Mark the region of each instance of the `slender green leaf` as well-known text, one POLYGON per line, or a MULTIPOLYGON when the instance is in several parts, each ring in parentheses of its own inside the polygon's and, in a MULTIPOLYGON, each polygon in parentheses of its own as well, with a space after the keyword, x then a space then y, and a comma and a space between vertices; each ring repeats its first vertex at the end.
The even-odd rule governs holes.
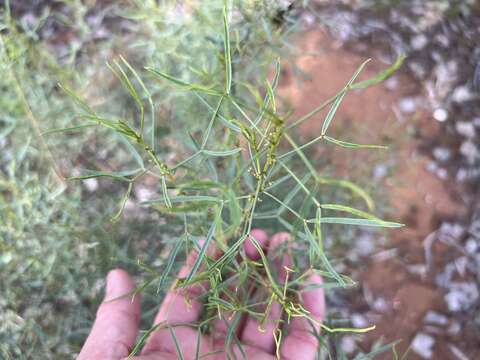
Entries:
POLYGON ((401 54, 391 66, 379 73, 377 75, 370 79, 356 83, 352 84, 351 87, 353 89, 363 89, 372 86, 376 85, 384 81, 394 74, 401 66, 406 58, 406 54, 401 54))
POLYGON ((190 272, 187 277, 185 281, 186 284, 188 284, 195 274, 203 261, 206 254, 207 249, 215 234, 216 226, 216 221, 212 221, 211 225, 204 242, 192 267, 190 272))
POLYGON ((119 136, 119 140, 124 144, 135 161, 143 170, 145 167, 145 165, 141 155, 140 155, 135 147, 124 137, 120 135, 119 136))
POLYGON ((375 216, 364 211, 347 206, 336 204, 322 204, 321 207, 322 209, 340 211, 349 213, 353 215, 372 220, 382 221, 382 220, 375 216))
POLYGON ((179 239, 170 253, 166 264, 159 281, 157 289, 157 295, 160 291, 160 289, 162 289, 165 285, 167 278, 169 275, 174 264, 178 253, 182 247, 184 243, 183 239, 179 239))
POLYGON ((350 85, 354 82, 366 65, 370 60, 370 58, 361 64, 347 84, 345 88, 337 97, 333 103, 326 117, 322 126, 321 135, 325 135, 340 105, 347 93, 350 85))
POLYGON ((376 145, 358 144, 344 141, 335 139, 331 137, 325 135, 324 138, 327 141, 345 148, 362 149, 360 148, 380 149, 388 149, 388 147, 386 146, 380 145, 376 145))
MULTIPOLYGON (((96 124, 82 124, 84 125, 72 126, 74 127, 63 128, 51 129, 47 130, 41 134, 42 136, 47 135, 58 133, 67 132, 71 132, 84 129, 90 127, 96 126, 96 124)), ((1 139, 1 135, 0 137, 1 139)))
POLYGON ((127 201, 131 193, 133 186, 133 181, 131 181, 128 185, 128 186, 127 190, 122 199, 122 201, 120 207, 118 211, 110 220, 111 222, 115 222, 119 219, 122 214, 125 207, 127 201))
POLYGON ((224 47, 225 69, 226 73, 225 77, 226 81, 225 88, 226 95, 230 94, 232 82, 232 64, 230 44, 229 26, 228 22, 226 5, 223 10, 223 14, 224 36, 224 47))
POLYGON ((142 169, 140 169, 118 172, 110 172, 98 171, 87 169, 82 170, 86 174, 82 175, 68 178, 68 180, 84 180, 92 178, 105 177, 109 177, 118 180, 130 182, 131 181, 128 176, 134 175, 142 171, 142 169))
POLYGON ((169 196, 167 187, 166 180, 165 176, 162 176, 161 179, 162 187, 162 191, 164 199, 165 204, 167 208, 171 208, 172 206, 171 201, 169 196))
POLYGON ((327 184, 336 186, 344 188, 350 190, 354 194, 358 196, 364 200, 369 210, 374 210, 374 204, 373 200, 369 194, 363 189, 350 181, 342 179, 323 178, 319 178, 318 181, 321 184, 327 184))
POLYGON ((202 150, 202 154, 209 156, 216 157, 224 157, 234 155, 242 151, 242 149, 240 148, 234 148, 236 149, 222 151, 208 150, 202 150))
POLYGON ((168 325, 167 324, 167 328, 168 328, 173 340, 175 347, 177 353, 178 359, 183 360, 185 359, 180 345, 174 329, 172 326, 168 325))
POLYGON ((332 121, 334 116, 340 105, 347 93, 345 90, 341 95, 339 95, 332 105, 326 117, 322 126, 321 133, 321 135, 325 135, 331 122, 332 121))
POLYGON ((219 100, 217 106, 214 111, 212 115, 206 130, 204 134, 203 140, 201 145, 201 149, 204 149, 207 143, 216 118, 218 114, 224 98, 223 95, 219 100))
MULTIPOLYGON (((170 200, 170 204, 180 203, 187 202, 214 202, 218 203, 222 202, 222 200, 216 197, 211 196, 199 195, 180 195, 173 197, 169 198, 170 200)), ((165 199, 163 198, 161 199, 155 199, 142 202, 141 204, 147 205, 148 204, 152 204, 165 203, 165 199)))
POLYGON ((149 67, 146 67, 145 69, 155 75, 166 79, 175 84, 184 90, 193 90, 201 92, 212 95, 223 96, 224 94, 210 88, 196 84, 191 84, 177 78, 168 74, 162 72, 149 67))
POLYGON ((73 99, 76 104, 84 111, 89 114, 93 114, 95 113, 91 107, 83 100, 73 91, 67 87, 59 83, 58 86, 73 99))
MULTIPOLYGON (((405 225, 399 223, 380 220, 360 219, 355 218, 333 217, 321 217, 321 223, 336 224, 354 225, 363 226, 382 227, 389 228, 397 228, 405 225)), ((318 220, 314 219, 306 221, 310 223, 313 223, 318 220)))
POLYGON ((316 254, 323 264, 327 270, 338 283, 343 287, 347 285, 342 277, 334 268, 331 264, 321 248, 313 235, 310 230, 307 223, 305 221, 304 226, 306 237, 315 251, 316 254))
POLYGON ((153 332, 157 331, 159 328, 165 326, 165 323, 161 322, 161 323, 156 324, 142 334, 127 358, 127 360, 133 359, 134 356, 140 353, 140 352, 147 340, 153 332))

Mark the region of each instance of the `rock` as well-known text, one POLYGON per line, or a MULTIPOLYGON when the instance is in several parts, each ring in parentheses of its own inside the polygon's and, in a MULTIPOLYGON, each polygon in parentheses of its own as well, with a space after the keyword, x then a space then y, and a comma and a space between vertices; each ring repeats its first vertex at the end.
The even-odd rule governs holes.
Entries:
POLYGON ((443 34, 437 34, 435 37, 435 41, 439 44, 444 47, 448 47, 449 45, 449 40, 447 36, 443 34))
POLYGON ((411 345, 411 349, 421 357, 424 359, 430 359, 433 354, 433 347, 435 343, 435 339, 431 336, 425 333, 419 332, 412 341, 411 345))
POLYGON ((434 156, 436 160, 444 162, 445 161, 449 160, 451 156, 451 152, 448 148, 442 147, 437 147, 433 149, 433 156, 434 156))
POLYGON ((146 187, 142 186, 138 186, 135 190, 135 194, 139 202, 144 202, 149 200, 153 200, 151 199, 154 198, 155 194, 153 191, 146 187))
POLYGON ((380 180, 384 178, 384 177, 388 175, 388 168, 386 165, 382 164, 378 164, 374 167, 373 172, 373 178, 376 180, 380 180))
POLYGON ((478 300, 479 296, 478 288, 475 283, 459 282, 455 283, 451 283, 449 291, 444 297, 447 304, 448 308, 451 312, 455 312, 467 310, 478 300))
POLYGON ((425 66, 418 62, 413 62, 413 61, 408 64, 408 65, 410 69, 413 73, 417 79, 424 79, 428 73, 426 68, 425 67, 425 66))
POLYGON ((460 168, 457 172, 456 176, 456 180, 460 182, 466 181, 468 177, 468 170, 464 169, 465 168, 460 168))
POLYGON ((471 238, 467 240, 465 244, 465 251, 468 252, 466 253, 471 255, 475 254, 478 249, 479 245, 477 241, 475 239, 471 238))
POLYGON ((462 143, 462 144, 460 148, 460 153, 467 158, 467 161, 471 164, 473 164, 478 157, 479 155, 478 150, 474 142, 473 142, 469 140, 462 143))
POLYGON ((442 108, 437 108, 433 113, 433 115, 434 119, 440 122, 444 122, 445 121, 448 119, 448 111, 442 108))
POLYGON ((438 166, 436 162, 432 161, 430 161, 426 166, 426 170, 431 173, 436 173, 436 172, 438 168, 438 166))
POLYGON ((363 315, 356 313, 354 314, 352 314, 351 319, 352 325, 356 328, 364 328, 368 327, 369 323, 367 319, 363 315))
POLYGON ((95 192, 98 188, 98 180, 95 178, 91 178, 83 180, 83 184, 88 191, 91 192, 95 192))
POLYGON ((354 337, 350 335, 346 335, 341 338, 341 347, 343 351, 347 354, 351 354, 355 351, 356 347, 356 342, 354 337))
POLYGON ((363 233, 358 236, 358 237, 355 242, 355 248, 357 253, 361 256, 367 256, 374 252, 376 250, 376 246, 375 237, 370 233, 363 233))
POLYGON ((460 86, 455 89, 452 95, 452 100, 458 103, 464 102, 472 99, 473 98, 473 94, 472 93, 467 85, 462 85, 464 86, 460 86))
POLYGON ((456 269, 460 276, 464 277, 465 275, 468 263, 468 258, 465 256, 461 256, 463 257, 456 258, 454 262, 456 269))
POLYGON ((398 105, 400 111, 405 114, 412 114, 416 111, 417 107, 417 103, 415 98, 411 97, 406 97, 399 100, 398 105))
POLYGON ((460 134, 470 139, 471 138, 475 137, 476 133, 475 127, 474 126, 472 122, 461 121, 457 121, 455 125, 456 131, 460 134))
POLYGON ((387 302, 384 298, 380 297, 376 299, 375 299, 373 303, 373 309, 379 312, 383 312, 387 311, 389 307, 387 302))
POLYGON ((448 174, 447 170, 443 168, 439 168, 436 172, 437 177, 443 180, 446 180, 448 178, 448 174))
POLYGON ((440 235, 441 239, 448 242, 448 241, 453 239, 455 241, 459 239, 465 234, 466 230, 466 229, 462 224, 451 222, 453 223, 447 222, 443 222, 439 230, 440 235))
POLYGON ((428 311, 423 320, 425 323, 432 324, 440 326, 446 326, 448 323, 448 318, 444 315, 434 311, 429 310, 431 311, 428 311))
POLYGON ((412 37, 411 41, 410 42, 411 47, 415 50, 420 50, 424 48, 428 43, 428 38, 423 34, 419 34, 417 35, 412 37))
POLYGON ((395 91, 398 87, 399 83, 399 80, 397 76, 392 76, 384 82, 384 86, 389 90, 391 91, 395 91))

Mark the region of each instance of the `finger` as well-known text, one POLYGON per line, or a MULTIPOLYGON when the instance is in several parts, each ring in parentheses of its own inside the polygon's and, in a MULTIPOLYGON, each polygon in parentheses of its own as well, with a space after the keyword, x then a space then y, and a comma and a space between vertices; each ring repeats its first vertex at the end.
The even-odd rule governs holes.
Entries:
MULTIPOLYGON (((219 317, 219 318, 215 320, 213 327, 213 332, 215 339, 224 339, 226 336, 229 329, 234 325, 236 319, 236 325, 237 328, 235 333, 238 334, 242 328, 242 321, 237 319, 235 313, 231 312, 222 312, 219 317)), ((265 231, 258 229, 254 229, 250 232, 250 236, 254 238, 262 248, 262 249, 266 249, 268 245, 268 235, 265 231)), ((255 261, 260 258, 260 254, 259 254, 250 237, 248 237, 244 245, 245 252, 248 258, 255 261)), ((233 292, 243 290, 233 288, 229 290, 233 292)), ((246 287, 248 290, 249 286, 246 287)))
MULTIPOLYGON (((311 290, 303 290, 301 295, 304 308, 309 311, 310 315, 316 322, 310 322, 306 319, 302 317, 295 317, 291 322, 288 333, 281 346, 281 352, 282 358, 288 359, 311 360, 315 359, 318 351, 318 340, 314 333, 320 332, 320 324, 323 320, 325 316, 325 301, 324 292, 322 288, 315 287, 311 290)), ((304 289, 309 286, 317 286, 322 284, 322 278, 316 274, 312 274, 303 285, 304 289)))
POLYGON ((266 232, 262 230, 258 229, 254 229, 250 231, 250 235, 245 242, 245 251, 248 258, 255 261, 260 259, 260 255, 258 251, 252 242, 251 237, 253 237, 264 250, 268 247, 268 236, 266 232))
POLYGON ((130 294, 135 288, 134 282, 126 272, 119 269, 110 272, 107 277, 106 295, 104 301, 100 306, 97 312, 96 319, 88 337, 77 360, 105 359, 107 360, 120 359, 126 357, 129 353, 135 342, 138 332, 140 313, 140 299, 137 295, 133 300, 130 294))
MULTIPOLYGON (((262 311, 268 311, 266 319, 261 322, 258 319, 252 318, 247 319, 240 339, 245 343, 270 353, 274 353, 275 343, 274 332, 277 329, 282 316, 282 307, 278 302, 273 301, 270 306, 265 307, 262 311)), ((274 261, 275 267, 273 271, 277 272, 280 282, 283 283, 286 281, 287 273, 285 267, 291 268, 291 260, 289 256, 285 255, 274 261)), ((291 236, 287 233, 277 233, 271 238, 268 250, 270 255, 274 254, 277 249, 287 241, 291 236)))
MULTIPOLYGON (((183 288, 175 288, 175 283, 167 293, 154 320, 154 324, 160 324, 160 328, 151 334, 141 354, 148 354, 155 351, 166 351, 172 353, 176 353, 176 347, 171 330, 166 327, 170 326, 173 329, 179 343, 182 344, 182 349, 189 350, 195 350, 198 335, 196 330, 188 327, 173 327, 176 325, 194 323, 200 318, 202 312, 203 304, 198 298, 206 292, 207 284, 199 283, 183 288)), ((181 269, 178 275, 180 279, 187 277, 196 261, 199 253, 195 250, 188 255, 185 265, 181 269)), ((213 246, 206 250, 209 256, 216 256, 216 248, 213 246)), ((205 346, 207 342, 203 342, 205 346)))

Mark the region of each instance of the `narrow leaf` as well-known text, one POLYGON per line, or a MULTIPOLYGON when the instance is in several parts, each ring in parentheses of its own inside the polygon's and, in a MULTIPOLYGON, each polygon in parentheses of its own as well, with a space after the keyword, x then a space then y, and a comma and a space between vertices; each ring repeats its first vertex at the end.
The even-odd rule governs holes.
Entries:
POLYGON ((375 216, 364 211, 347 206, 336 204, 322 204, 321 207, 323 209, 341 211, 349 213, 353 215, 372 220, 382 221, 382 220, 375 216))
POLYGON ((157 289, 157 295, 164 286, 167 278, 170 273, 175 261, 177 255, 180 250, 181 249, 184 242, 181 239, 176 242, 175 246, 170 253, 164 270, 163 269, 162 275, 160 278, 157 289))
POLYGON ((232 83, 232 63, 231 56, 230 41, 229 28, 227 16, 227 10, 225 5, 223 12, 224 36, 224 47, 225 69, 226 73, 225 78, 226 79, 225 90, 226 94, 230 94, 231 87, 232 83))
POLYGON ((348 148, 359 149, 363 148, 378 149, 388 149, 388 147, 386 146, 380 145, 376 145, 358 144, 344 141, 335 139, 331 137, 325 135, 324 138, 327 141, 333 143, 342 147, 348 148))
POLYGON ((162 176, 161 179, 162 187, 162 191, 164 199, 165 204, 167 208, 171 208, 172 206, 169 196, 167 187, 166 182, 165 176, 162 176))
MULTIPOLYGON (((321 217, 321 223, 338 224, 352 225, 365 226, 379 227, 392 228, 397 228, 405 225, 399 223, 380 220, 360 219, 354 218, 332 217, 321 217)), ((307 220, 309 223, 317 221, 316 219, 312 220, 307 220)))
MULTIPOLYGON (((169 199, 170 199, 170 204, 188 202, 221 202, 222 200, 212 196, 196 195, 180 195, 169 199)), ((165 203, 165 199, 163 198, 161 199, 156 199, 145 201, 141 203, 145 205, 150 204, 165 203)))
POLYGON ((185 281, 185 284, 188 284, 189 282, 193 277, 197 271, 205 257, 208 247, 214 236, 216 227, 216 221, 212 221, 212 223, 208 232, 204 243, 199 252, 195 262, 192 267, 190 272, 185 281))
POLYGON ((205 155, 215 157, 224 157, 234 155, 242 151, 242 149, 240 148, 234 148, 236 149, 222 151, 206 150, 202 150, 202 153, 205 155))
POLYGON ((353 89, 363 89, 380 83, 387 79, 395 73, 401 66, 406 58, 406 54, 401 54, 391 66, 379 73, 377 75, 370 79, 356 83, 352 84, 351 87, 353 89))
MULTIPOLYGON (((41 134, 42 136, 57 133, 66 132, 70 132, 84 129, 85 128, 96 126, 96 124, 83 124, 85 125, 80 125, 66 128, 62 128, 52 129, 47 130, 41 134)), ((1 135, 0 137, 1 139, 1 135)))

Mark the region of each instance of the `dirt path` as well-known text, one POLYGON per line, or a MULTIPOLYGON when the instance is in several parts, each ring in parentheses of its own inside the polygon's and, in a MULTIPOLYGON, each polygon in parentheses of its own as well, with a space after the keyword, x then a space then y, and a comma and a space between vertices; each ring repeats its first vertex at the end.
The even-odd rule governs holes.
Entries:
MULTIPOLYGON (((425 263, 423 242, 426 237, 437 228, 441 219, 465 215, 466 209, 461 200, 439 179, 438 175, 427 170, 430 160, 419 150, 422 145, 439 135, 437 124, 421 104, 415 103, 420 87, 405 74, 399 74, 385 84, 360 92, 349 94, 337 113, 332 131, 342 140, 389 145, 390 151, 382 158, 368 150, 335 149, 333 164, 339 177, 354 174, 361 176, 373 176, 365 172, 373 170, 367 164, 380 159, 389 166, 387 174, 378 182, 383 196, 387 195, 391 207, 391 218, 406 223, 406 228, 390 232, 389 243, 384 249, 393 249, 395 256, 388 256, 389 252, 378 249, 379 255, 371 257, 366 268, 361 273, 360 280, 363 294, 368 293, 372 299, 384 299, 383 306, 372 309, 358 293, 352 295, 350 299, 352 310, 364 313, 369 320, 373 318, 377 328, 364 338, 359 347, 367 348, 382 337, 387 341, 402 340, 397 349, 401 355, 406 350, 424 325, 423 319, 429 310, 439 310, 444 307, 443 294, 435 286, 425 263)), ((326 33, 316 30, 303 34, 298 46, 303 53, 316 53, 316 55, 301 57, 295 64, 312 78, 300 84, 292 83, 292 67, 287 67, 284 71, 280 94, 291 102, 299 116, 306 113, 341 89, 358 67, 365 59, 338 46, 326 33)), ((320 134, 324 113, 302 126, 301 133, 308 139, 320 134)), ((433 359, 456 359, 443 342, 436 341, 433 359)), ((373 60, 361 77, 368 78, 387 65, 373 60)), ((416 354, 411 352, 407 359, 422 359, 416 354)), ((328 151, 322 144, 317 151, 322 152, 328 151)), ((392 358, 390 353, 385 358, 392 358)))

